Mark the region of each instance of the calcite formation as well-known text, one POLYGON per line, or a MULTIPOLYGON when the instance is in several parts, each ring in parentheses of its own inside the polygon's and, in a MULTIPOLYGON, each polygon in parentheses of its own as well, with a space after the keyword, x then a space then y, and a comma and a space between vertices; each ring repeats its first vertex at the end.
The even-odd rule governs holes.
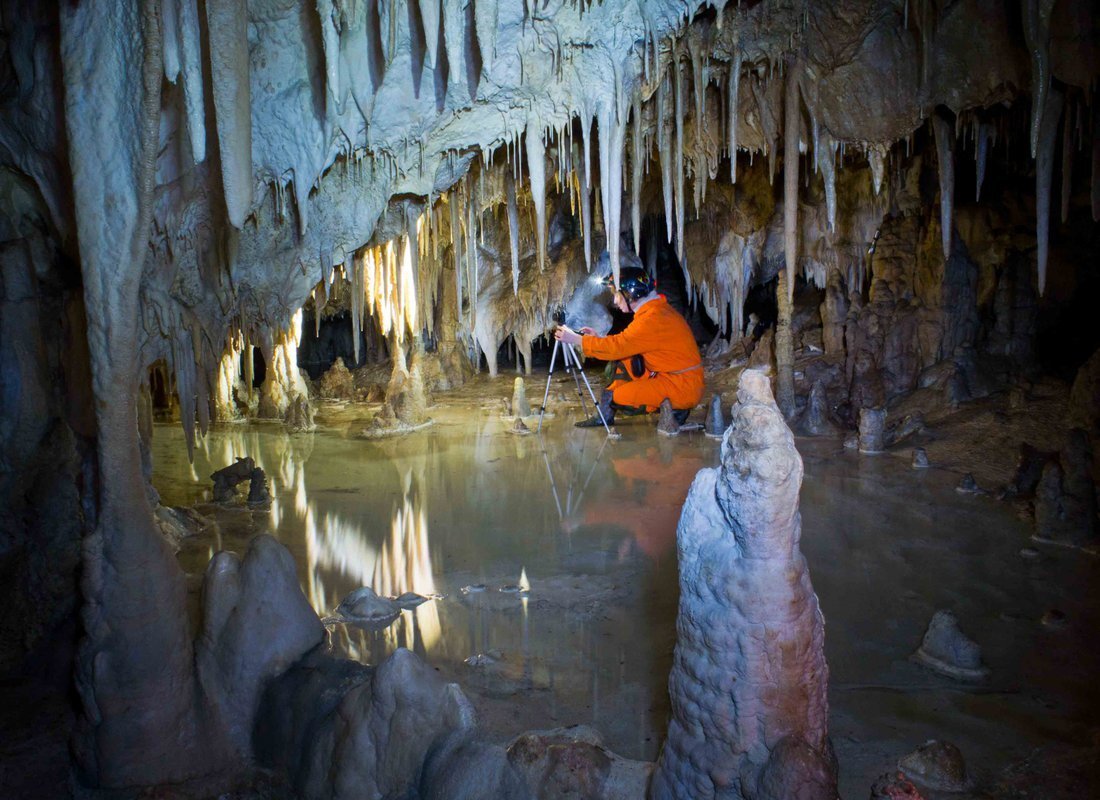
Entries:
POLYGON ((700 470, 688 495, 677 532, 681 594, 674 662, 669 684, 673 715, 652 785, 652 797, 661 800, 677 798, 836 798, 836 781, 827 734, 827 668, 824 656, 824 622, 800 547, 801 522, 798 499, 803 470, 793 439, 773 398, 767 376, 748 369, 741 376, 729 429, 722 444, 720 467, 700 470))

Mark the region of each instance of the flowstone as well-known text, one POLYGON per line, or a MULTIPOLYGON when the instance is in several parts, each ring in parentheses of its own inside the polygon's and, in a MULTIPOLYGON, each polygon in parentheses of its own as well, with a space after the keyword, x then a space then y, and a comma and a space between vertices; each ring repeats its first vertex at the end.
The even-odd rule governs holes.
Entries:
POLYGON ((746 370, 741 377, 731 423, 722 446, 720 467, 699 471, 685 503, 677 533, 681 591, 674 662, 669 682, 672 718, 651 788, 654 800, 741 798, 748 800, 836 799, 836 776, 827 735, 827 667, 824 655, 824 622, 799 545, 800 532, 799 493, 803 469, 793 438, 773 398, 768 379, 761 371, 746 370))

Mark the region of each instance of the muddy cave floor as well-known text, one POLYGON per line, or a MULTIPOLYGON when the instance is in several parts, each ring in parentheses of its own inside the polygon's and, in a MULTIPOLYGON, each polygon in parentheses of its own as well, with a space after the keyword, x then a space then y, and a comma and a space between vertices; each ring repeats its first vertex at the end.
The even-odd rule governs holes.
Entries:
MULTIPOLYGON (((321 403, 316 433, 287 436, 280 424, 217 425, 198 445, 191 466, 178 425, 158 424, 154 438, 154 483, 165 505, 191 506, 214 523, 183 543, 178 557, 187 575, 196 618, 204 565, 218 549, 244 550, 252 536, 270 531, 294 553, 305 595, 323 618, 353 589, 369 584, 385 595, 410 591, 438 596, 379 633, 330 623, 330 644, 335 652, 375 664, 399 645, 414 649, 471 697, 487 736, 502 743, 525 730, 591 723, 614 751, 631 758, 656 759, 670 713, 667 692, 678 597, 674 530, 690 483, 698 469, 717 464, 719 444, 697 432, 669 439, 654 432, 655 417, 620 420, 618 441, 571 425, 581 414, 571 383, 555 381, 542 436, 511 434, 512 419, 501 416, 513 376, 480 377, 459 390, 435 397, 430 428, 401 437, 369 441, 356 438, 378 406, 321 403), (209 473, 248 454, 267 472, 274 497, 269 511, 211 502, 209 473), (529 594, 512 591, 525 578, 529 594)), ((840 439, 797 439, 806 466, 802 494, 802 546, 825 617, 830 683, 830 731, 840 764, 841 797, 865 798, 873 781, 928 738, 945 739, 960 747, 982 797, 1084 797, 1096 790, 1100 768, 1100 647, 1099 557, 1030 540, 1031 524, 1016 504, 954 491, 963 472, 972 472, 980 485, 994 490, 1009 479, 1020 441, 1054 448, 1063 434, 1066 386, 1052 382, 1034 385, 1026 412, 1009 411, 1003 394, 951 409, 923 408, 928 431, 877 457, 845 450, 840 439), (992 677, 983 685, 960 684, 909 661, 933 612, 953 609, 964 632, 979 642, 992 677), (909 464, 913 445, 925 446, 933 468, 913 471, 909 464), (1041 622, 1054 608, 1065 617, 1057 626, 1041 622)), ((527 380, 533 405, 541 398, 544 377, 527 380)), ((707 387, 732 398, 718 375, 707 387)), ((919 393, 896 413, 921 407, 919 393)))

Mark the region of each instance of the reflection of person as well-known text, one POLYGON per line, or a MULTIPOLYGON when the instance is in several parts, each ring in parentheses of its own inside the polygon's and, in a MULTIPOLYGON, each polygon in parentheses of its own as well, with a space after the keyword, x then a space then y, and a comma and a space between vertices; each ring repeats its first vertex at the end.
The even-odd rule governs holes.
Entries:
POLYGON ((582 507, 579 525, 592 526, 593 530, 628 530, 631 536, 619 546, 619 555, 638 550, 656 562, 675 552, 677 526, 688 491, 696 475, 707 464, 700 450, 676 448, 663 454, 657 447, 648 447, 642 452, 635 452, 630 455, 612 454, 611 463, 616 479, 582 507))
MULTIPOLYGON (((591 328, 581 328, 579 333, 560 326, 555 332, 555 338, 567 344, 581 344, 584 356, 610 361, 623 361, 620 374, 625 373, 622 379, 613 380, 600 397, 599 406, 608 424, 613 423, 616 409, 655 411, 665 399, 669 399, 677 422, 683 424, 692 408, 701 400, 704 389, 703 367, 697 344, 685 319, 656 291, 654 282, 643 268, 629 267, 621 269, 619 287, 614 296, 614 303, 621 312, 634 314, 633 320, 621 333, 604 337, 597 336, 591 328)), ((577 423, 577 427, 600 427, 602 423, 598 413, 590 419, 577 423)), ((603 280, 604 285, 613 286, 612 275, 603 280)))

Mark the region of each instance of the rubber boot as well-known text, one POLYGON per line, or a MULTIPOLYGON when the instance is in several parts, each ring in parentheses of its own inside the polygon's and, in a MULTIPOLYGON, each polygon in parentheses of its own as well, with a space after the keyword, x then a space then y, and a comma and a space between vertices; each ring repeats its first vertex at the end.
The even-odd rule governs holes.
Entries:
POLYGON ((614 425, 615 410, 612 402, 613 398, 613 393, 605 389, 601 394, 598 405, 603 414, 603 419, 598 412, 586 420, 575 423, 575 427, 584 428, 603 427, 605 421, 608 426, 614 425))

